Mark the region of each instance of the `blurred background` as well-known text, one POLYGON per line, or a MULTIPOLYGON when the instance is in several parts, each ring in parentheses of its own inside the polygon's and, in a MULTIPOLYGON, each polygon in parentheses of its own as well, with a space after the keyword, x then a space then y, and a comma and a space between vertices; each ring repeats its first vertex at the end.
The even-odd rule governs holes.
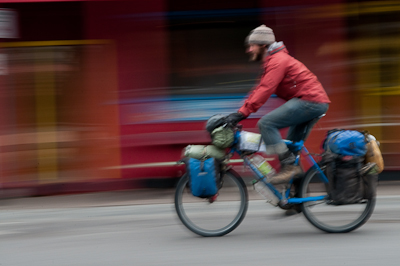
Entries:
MULTIPOLYGON (((315 127, 306 144, 310 151, 318 153, 327 130, 334 128, 368 130, 380 141, 386 168, 382 176, 397 180, 400 167, 400 1, 291 0, 285 1, 250 0, 192 1, 174 0, 54 1, 15 0, 0 2, 0 188, 30 188, 30 195, 146 187, 171 184, 182 174, 183 168, 175 164, 181 157, 182 149, 189 144, 207 144, 211 141, 204 129, 205 121, 214 114, 235 112, 241 105, 247 94, 256 83, 260 72, 260 64, 249 62, 245 52, 244 39, 252 29, 264 23, 274 30, 277 41, 283 41, 291 54, 317 75, 332 101, 328 113, 315 127)), ((264 114, 280 105, 281 101, 273 96, 259 112, 242 122, 246 130, 257 132, 256 121, 264 114)))

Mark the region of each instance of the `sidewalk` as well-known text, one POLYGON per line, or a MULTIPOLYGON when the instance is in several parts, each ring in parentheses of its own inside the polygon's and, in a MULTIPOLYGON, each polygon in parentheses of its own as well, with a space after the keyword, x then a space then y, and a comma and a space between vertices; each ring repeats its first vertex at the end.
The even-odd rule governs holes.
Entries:
MULTIPOLYGON (((109 206, 139 205, 152 204, 169 204, 174 202, 174 188, 159 188, 157 189, 139 189, 112 191, 91 193, 87 193, 64 195, 60 195, 36 197, 22 197, 16 198, 0 199, 0 210, 6 210, 17 209, 21 210, 26 209, 41 209, 64 208, 100 207, 109 206)), ((380 181, 378 186, 377 195, 380 196, 400 196, 400 181, 380 181)), ((248 187, 249 196, 250 200, 258 200, 262 198, 250 187, 248 187)))

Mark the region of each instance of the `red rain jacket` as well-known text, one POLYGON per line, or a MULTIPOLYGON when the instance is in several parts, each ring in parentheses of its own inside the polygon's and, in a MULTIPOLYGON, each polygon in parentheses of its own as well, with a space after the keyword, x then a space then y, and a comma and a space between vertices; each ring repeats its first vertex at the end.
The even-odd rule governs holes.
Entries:
POLYGON ((302 63, 289 55, 288 51, 284 45, 281 46, 269 52, 265 59, 264 66, 264 73, 262 74, 260 83, 252 92, 239 111, 241 113, 246 117, 255 112, 267 101, 272 94, 276 94, 278 97, 287 101, 293 98, 300 98, 303 100, 322 103, 331 103, 323 87, 315 75, 302 63))

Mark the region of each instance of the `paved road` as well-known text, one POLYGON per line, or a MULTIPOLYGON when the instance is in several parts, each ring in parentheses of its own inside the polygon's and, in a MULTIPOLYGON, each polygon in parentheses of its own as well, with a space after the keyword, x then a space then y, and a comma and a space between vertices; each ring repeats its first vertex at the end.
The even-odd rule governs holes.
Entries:
MULTIPOLYGON (((112 206, 131 205, 156 204, 173 203, 174 189, 144 189, 140 190, 134 190, 114 191, 94 193, 89 193, 69 195, 60 195, 39 197, 11 198, 1 194, 8 194, 0 190, 0 210, 15 209, 65 208, 86 207, 112 206)), ((384 182, 380 182, 377 191, 377 196, 400 195, 400 181, 386 181, 384 182)), ((260 199, 260 196, 256 194, 250 185, 248 188, 250 200, 255 200, 260 199)), ((248 179, 246 183, 250 184, 250 182, 248 179)))
POLYGON ((400 265, 400 257, 398 249, 400 225, 400 197, 387 192, 380 193, 375 212, 368 223, 356 231, 348 234, 326 234, 312 227, 302 215, 286 218, 282 217, 282 211, 259 200, 252 200, 245 220, 237 229, 228 235, 218 238, 205 238, 196 236, 183 227, 177 219, 171 203, 157 204, 145 204, 157 201, 168 201, 173 199, 166 190, 164 195, 157 200, 143 197, 134 200, 126 193, 110 193, 87 195, 76 195, 27 199, 15 199, 0 202, 0 266, 10 266, 83 265, 231 265, 319 265, 361 265, 365 266, 388 265, 400 265), (129 204, 136 201, 136 205, 129 204))

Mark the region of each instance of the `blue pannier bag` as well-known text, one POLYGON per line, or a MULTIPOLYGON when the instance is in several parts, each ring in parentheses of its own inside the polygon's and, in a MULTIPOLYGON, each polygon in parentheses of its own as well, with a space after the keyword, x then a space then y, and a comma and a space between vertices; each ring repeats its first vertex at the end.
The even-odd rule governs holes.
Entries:
POLYGON ((334 129, 327 132, 327 136, 323 144, 323 149, 327 151, 333 152, 333 153, 345 156, 365 156, 367 149, 367 141, 365 135, 361 132, 353 130, 334 129))
POLYGON ((190 188, 193 195, 197 197, 205 198, 214 196, 218 191, 217 180, 219 180, 219 174, 218 163, 215 158, 211 158, 204 160, 200 160, 192 158, 188 158, 185 161, 186 165, 187 173, 189 177, 190 188))

